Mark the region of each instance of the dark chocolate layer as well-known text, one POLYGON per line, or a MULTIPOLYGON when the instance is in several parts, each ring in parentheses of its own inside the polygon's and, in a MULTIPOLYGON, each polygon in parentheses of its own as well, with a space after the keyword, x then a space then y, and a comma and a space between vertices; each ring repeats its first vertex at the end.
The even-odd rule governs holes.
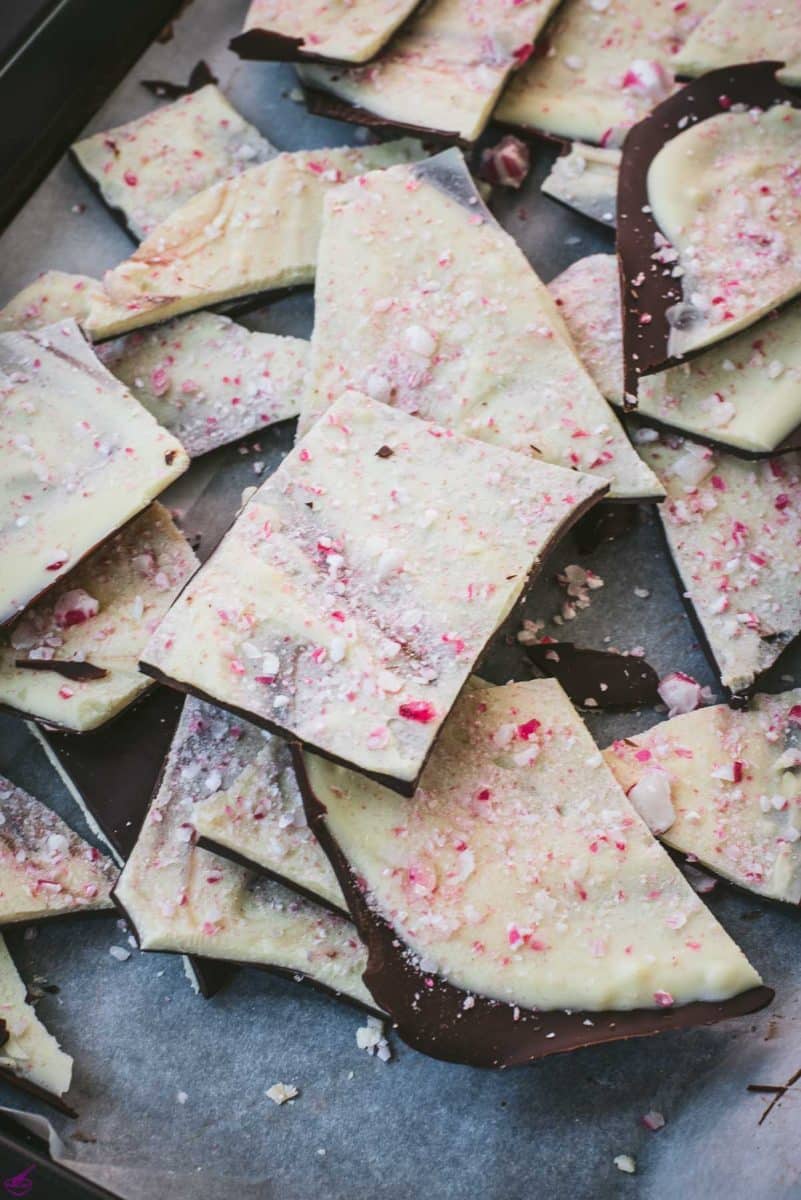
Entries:
POLYGON ((86 662, 80 662, 49 660, 19 659, 15 661, 15 668, 33 671, 55 673, 72 682, 81 682, 94 681, 106 678, 108 671, 86 662))
POLYGON ((193 93, 210 84, 217 84, 219 81, 205 61, 200 60, 193 69, 186 84, 182 85, 167 81, 155 80, 142 80, 141 85, 155 96, 172 100, 180 98, 193 93))
POLYGON ((318 89, 303 86, 308 111, 314 115, 360 125, 373 129, 396 133, 414 134, 429 142, 442 143, 468 148, 472 145, 453 131, 436 130, 423 126, 396 120, 390 120, 318 89))
POLYGON ((541 672, 557 680, 566 692, 573 703, 579 706, 586 706, 588 700, 595 702, 590 707, 602 709, 613 708, 628 708, 659 703, 658 685, 660 676, 644 658, 607 651, 578 647, 573 642, 544 642, 525 646, 526 655, 541 672))

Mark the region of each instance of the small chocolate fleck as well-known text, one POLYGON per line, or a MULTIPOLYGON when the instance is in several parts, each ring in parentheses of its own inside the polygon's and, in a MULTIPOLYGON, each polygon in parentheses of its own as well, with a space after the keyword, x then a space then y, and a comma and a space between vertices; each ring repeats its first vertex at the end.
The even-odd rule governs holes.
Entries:
POLYGON ((376 456, 380 458, 385 459, 392 457, 394 453, 393 449, 387 445, 383 445, 376 453, 376 456))
POLYGON ((177 455, 177 450, 171 450, 166 452, 164 457, 166 465, 172 465, 177 455))

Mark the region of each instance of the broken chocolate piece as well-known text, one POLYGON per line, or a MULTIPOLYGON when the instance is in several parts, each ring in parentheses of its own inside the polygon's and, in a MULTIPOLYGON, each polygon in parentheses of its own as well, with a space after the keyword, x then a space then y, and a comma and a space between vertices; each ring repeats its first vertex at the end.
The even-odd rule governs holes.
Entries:
POLYGON ((537 0, 511 5, 505 0, 489 0, 467 12, 461 0, 432 0, 415 14, 376 61, 363 68, 336 68, 310 64, 298 68, 302 81, 372 114, 375 120, 389 127, 410 126, 439 133, 451 130, 450 138, 471 144, 481 135, 510 73, 532 53, 534 41, 556 5, 556 0, 537 0))
POLYGON ((320 4, 318 0, 252 0, 246 17, 244 31, 231 41, 229 48, 245 60, 294 62, 311 61, 360 64, 373 59, 418 5, 420 0, 351 0, 346 4, 320 4))
POLYGON ((137 242, 146 237, 164 220, 196 194, 270 160, 279 152, 231 106, 218 87, 210 84, 125 125, 90 136, 72 146, 73 157, 112 210, 120 213, 137 242))
POLYGON ((655 831, 663 841, 719 875, 756 894, 798 905, 801 901, 801 814, 797 802, 801 762, 801 690, 755 697, 746 711, 720 705, 677 716, 633 737, 615 742, 605 753, 606 760, 636 808, 645 805, 644 818, 659 800, 668 809, 664 825, 655 831))
POLYGON ((132 257, 104 276, 104 301, 94 303, 85 327, 96 341, 230 300, 313 283, 324 197, 333 187, 366 171, 423 156, 421 144, 408 139, 379 146, 354 147, 286 153, 195 195, 155 227, 132 257))
POLYGON ((250 331, 221 315, 198 313, 143 333, 136 333, 98 348, 99 357, 166 429, 175 435, 193 458, 273 424, 297 416, 306 380, 309 344, 303 339, 250 331))
POLYGON ((617 499, 660 498, 663 491, 649 470, 645 472, 624 432, 580 362, 548 292, 517 245, 485 208, 459 150, 451 149, 424 162, 372 173, 338 189, 325 206, 315 295, 316 311, 308 386, 298 427, 302 434, 347 386, 462 434, 558 465, 594 474, 610 481, 610 496, 617 499))
POLYGON ((457 435, 355 393, 346 393, 330 408, 249 501, 221 545, 176 602, 143 653, 141 669, 161 681, 206 698, 411 795, 441 725, 486 644, 513 609, 550 546, 607 490, 602 481, 457 435), (389 460, 375 456, 382 444, 396 448, 389 460))
POLYGON ((526 655, 540 671, 558 681, 575 705, 602 708, 627 708, 659 703, 658 685, 659 678, 655 670, 642 657, 579 647, 570 642, 556 642, 550 640, 525 646, 526 655))
POLYGON ((189 460, 179 442, 162 429, 100 363, 72 320, 31 333, 11 332, 0 334, 0 501, 0 625, 6 624, 82 560, 95 546, 138 513, 187 468, 189 460))
POLYGON ((142 86, 157 97, 173 100, 189 95, 209 85, 217 85, 219 81, 215 76, 206 62, 200 60, 193 69, 186 85, 176 84, 168 81, 150 80, 142 80, 142 86))
POLYGON ((638 818, 557 682, 545 680, 494 688, 475 680, 467 686, 431 758, 420 790, 409 803, 364 778, 307 753, 296 756, 309 819, 333 864, 370 955, 365 982, 411 1046, 438 1057, 483 1066, 510 1066, 579 1046, 716 1021, 762 1007, 773 995, 638 818))
POLYGON ((13 1086, 21 1088, 54 1105, 71 1117, 77 1114, 62 1101, 71 1084, 73 1061, 41 1023, 32 1005, 27 1002, 25 986, 16 969, 4 939, 0 936, 0 1024, 4 1028, 0 1042, 0 1076, 13 1086))
POLYGON ((674 69, 678 75, 696 77, 713 70, 742 63, 766 61, 783 62, 776 75, 784 85, 801 87, 801 21, 795 4, 776 4, 774 0, 718 0, 713 8, 695 28, 678 52, 674 61, 674 69))
POLYGON ((259 878, 228 861, 195 846, 194 805, 220 788, 230 787, 254 753, 268 754, 270 745, 256 728, 246 727, 226 713, 191 698, 187 700, 160 783, 136 843, 115 889, 115 898, 134 927, 142 950, 189 953, 249 964, 305 978, 319 987, 374 1010, 375 1006, 360 977, 367 961, 351 923, 293 895, 279 884, 259 878))
MULTIPOLYGON (((749 328, 687 362, 657 374, 639 377, 635 413, 642 424, 674 429, 746 457, 760 457, 801 446, 801 302, 796 300, 749 328)), ((549 285, 584 362, 608 400, 633 411, 636 397, 624 394, 618 268, 614 255, 595 255, 575 262, 549 285)))
POLYGON ((548 52, 534 55, 512 79, 494 115, 501 123, 570 140, 594 143, 603 147, 621 145, 628 129, 676 89, 672 58, 699 21, 710 11, 716 0, 686 0, 682 4, 641 3, 636 0, 565 0, 544 33, 548 52))
POLYGON ((87 276, 66 273, 59 271, 47 271, 38 276, 35 280, 12 298, 0 311, 0 332, 23 330, 34 331, 72 317, 80 325, 88 316, 93 296, 102 296, 102 286, 99 281, 87 276))
POLYGON ((614 229, 616 221, 618 175, 621 153, 619 149, 611 148, 605 149, 573 141, 567 152, 557 157, 549 174, 541 185, 542 192, 580 213, 614 229))
POLYGON ((95 911, 111 908, 110 893, 117 874, 112 862, 78 835, 53 811, 0 775, 0 926, 80 912, 95 911))
POLYGON ((138 671, 139 654, 171 603, 198 566, 197 559, 165 508, 156 502, 77 565, 59 584, 29 608, 8 628, 0 631, 0 705, 22 715, 78 733, 102 726, 153 684, 138 671))
POLYGON ((746 692, 761 673, 768 669, 801 630, 801 590, 796 550, 801 540, 801 459, 796 453, 760 462, 749 462, 700 445, 654 434, 655 440, 641 442, 639 450, 663 481, 669 497, 658 513, 686 595, 694 609, 724 686, 734 693, 746 692))
POLYGON ((624 291, 624 340, 627 391, 636 392, 636 377, 663 369, 743 329, 801 291, 801 271, 797 262, 801 243, 801 209, 786 167, 801 147, 801 98, 775 81, 776 63, 760 63, 712 72, 678 92, 633 129, 626 140, 620 171, 618 202, 618 247, 624 291))

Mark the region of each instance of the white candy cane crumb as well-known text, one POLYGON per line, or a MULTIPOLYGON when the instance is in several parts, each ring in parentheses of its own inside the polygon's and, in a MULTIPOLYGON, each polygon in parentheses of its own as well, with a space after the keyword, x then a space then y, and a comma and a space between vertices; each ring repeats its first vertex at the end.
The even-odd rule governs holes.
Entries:
POLYGON ((110 955, 116 960, 120 962, 127 961, 131 956, 131 952, 126 948, 114 945, 109 948, 110 955))
POLYGON ((621 1154, 614 1157, 613 1162, 619 1171, 630 1174, 634 1174, 636 1170, 636 1161, 631 1155, 625 1154, 621 1154))
POLYGON ((370 1015, 367 1019, 367 1025, 356 1029, 356 1040, 358 1048, 367 1051, 371 1056, 375 1056, 385 1063, 391 1060, 391 1049, 387 1040, 384 1035, 384 1026, 382 1021, 370 1015))
POLYGON ((282 1082, 278 1082, 265 1091, 266 1096, 279 1106, 287 1102, 292 1101, 299 1095, 298 1089, 292 1085, 288 1085, 282 1082))
POLYGON ((177 1102, 181 1105, 185 1105, 188 1100, 188 1094, 184 1091, 179 1091, 176 1096, 177 1102))

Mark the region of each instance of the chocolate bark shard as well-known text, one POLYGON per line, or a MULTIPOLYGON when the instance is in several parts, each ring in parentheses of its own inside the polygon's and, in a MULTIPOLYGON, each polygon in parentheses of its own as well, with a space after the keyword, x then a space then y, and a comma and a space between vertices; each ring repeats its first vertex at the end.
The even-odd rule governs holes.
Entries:
POLYGON ((115 890, 115 898, 135 927, 141 949, 198 954, 297 974, 369 1008, 375 1007, 360 978, 367 960, 351 923, 293 895, 282 886, 256 877, 232 863, 195 846, 194 811, 197 801, 232 783, 241 773, 244 763, 269 749, 260 731, 190 697, 186 703, 156 795, 115 890))
POLYGON ((53 916, 111 908, 110 893, 117 874, 112 862, 72 830, 57 814, 0 775, 0 925, 33 921, 53 916))
POLYGON ((163 426, 175 435, 193 458, 275 423, 297 416, 306 379, 309 345, 303 339, 250 331, 221 315, 198 313, 150 331, 135 333, 99 348, 99 357, 163 426))
POLYGON ((580 362, 564 325, 545 288, 516 244, 485 208, 459 151, 453 148, 425 162, 370 174, 336 191, 326 204, 319 255, 311 368, 298 431, 305 431, 346 386, 465 435, 609 480, 612 498, 655 498, 663 494, 656 478, 643 468, 624 432, 580 362), (347 307, 340 303, 344 293, 351 298, 347 307))
POLYGON ((80 733, 95 729, 109 720, 153 684, 138 671, 138 659, 147 640, 199 563, 164 507, 156 502, 96 549, 0 635, 0 705, 28 717, 80 733))
POLYGON ((628 391, 634 391, 635 376, 656 372, 746 327, 801 290, 801 270, 798 266, 801 213, 786 172, 787 155, 797 153, 801 132, 801 99, 775 81, 776 63, 761 63, 711 72, 667 100, 629 133, 623 153, 618 194, 618 246, 624 290, 624 341, 628 391), (687 254, 688 238, 695 239, 692 260, 687 254))
POLYGON ((193 811, 193 821, 200 845, 257 872, 262 872, 313 900, 347 916, 347 906, 332 869, 306 822, 302 799, 294 773, 289 747, 271 734, 263 734, 266 743, 230 785, 197 802, 193 811))
MULTIPOLYGON (((60 1101, 71 1085, 73 1059, 60 1048, 58 1043, 39 1020, 32 1005, 27 1002, 25 986, 17 971, 4 940, 0 936, 0 1021, 5 1027, 5 1036, 0 1043, 0 1075, 11 1084, 60 1101)), ((60 1104, 61 1109, 74 1116, 72 1110, 60 1104)))
POLYGON ((678 438, 659 439, 640 445, 640 452, 664 482, 669 500, 659 509, 670 551, 725 687, 735 694, 749 689, 760 674, 769 668, 801 629, 801 569, 796 558, 801 531, 801 458, 795 453, 755 464, 678 438))
POLYGON ((695 77, 720 68, 748 62, 780 61, 784 64, 777 72, 778 80, 789 86, 801 87, 801 21, 795 4, 777 5, 771 0, 718 0, 713 9, 708 13, 679 50, 674 61, 674 69, 678 75, 695 77))
MULTIPOLYGON (((674 429, 748 457, 758 457, 801 446, 801 301, 794 301, 748 329, 679 366, 660 373, 641 377, 637 384, 636 413, 645 424, 674 429)), ((612 255, 596 255, 577 261, 549 285, 584 363, 607 398, 618 406, 624 402, 620 292, 616 258, 612 255)), ((628 395, 624 407, 633 407, 635 397, 628 395)))
POLYGON ((303 82, 328 92, 354 106, 365 109, 390 127, 399 123, 438 133, 450 130, 454 138, 470 144, 481 135, 510 73, 529 55, 535 39, 555 7, 557 0, 529 0, 525 3, 511 5, 502 0, 491 0, 468 12, 461 0, 434 0, 420 9, 376 61, 365 67, 345 69, 306 64, 298 69, 303 82))
POLYGON ((104 539, 138 513, 188 467, 189 459, 178 441, 161 428, 97 359, 72 320, 31 333, 11 332, 0 334, 0 545, 0 625, 6 624, 60 579, 104 539))
POLYGON ((557 157, 549 174, 541 186, 542 192, 584 215, 613 228, 616 222, 617 187, 621 150, 613 148, 602 148, 573 141, 568 152, 557 157))
POLYGON ((194 195, 274 157, 279 152, 240 116, 217 87, 210 84, 125 125, 90 136, 72 146, 75 160, 99 190, 107 205, 121 214, 136 240, 141 240, 194 195))
POLYGON ((631 738, 617 741, 605 753, 606 760, 636 807, 640 797, 645 805, 662 795, 668 803, 668 824, 657 832, 665 843, 739 886, 766 897, 794 904, 801 902, 801 824, 796 800, 801 759, 801 690, 755 697, 746 711, 719 705, 678 716, 631 738))
POLYGON ((142 670, 177 687, 204 696, 257 722, 411 795, 439 728, 487 643, 512 610, 548 549, 607 489, 601 481, 453 434, 353 392, 334 404, 252 498, 222 544, 177 601, 143 653, 142 670), (395 451, 388 459, 375 454, 384 445, 395 451))
POLYGON ((351 0, 320 5, 318 0, 252 0, 247 14, 243 33, 233 39, 229 47, 243 59, 293 62, 310 60, 340 63, 363 63, 373 58, 419 4, 419 0, 351 0))
POLYGON ((184 85, 162 80, 142 80, 142 86, 147 90, 158 97, 173 100, 189 95, 208 85, 217 85, 219 81, 205 61, 200 60, 191 71, 187 84, 184 85))
POLYGON ((621 145, 628 129, 675 89, 673 57, 697 24, 712 8, 716 0, 691 0, 678 6, 665 0, 645 4, 636 0, 610 0, 597 4, 582 0, 566 0, 547 27, 543 40, 548 52, 535 54, 512 79, 493 115, 503 123, 567 139, 606 145, 621 145))
POLYGON ((102 286, 99 281, 90 277, 58 271, 46 271, 12 298, 0 311, 0 333, 18 330, 32 331, 73 317, 79 324, 88 316, 93 297, 102 296, 102 286))
POLYGON ((641 657, 575 646, 572 642, 556 642, 549 641, 525 646, 526 655, 540 671, 558 681, 574 704, 594 708, 625 708, 659 703, 658 684, 660 679, 652 666, 641 657))
POLYGON ((380 146, 352 147, 285 153, 195 195, 159 224, 131 258, 104 276, 104 300, 93 305, 85 327, 96 341, 227 301, 313 282, 324 197, 332 187, 363 172, 424 156, 421 144, 409 138, 380 146))
POLYGON ((357 775, 309 754, 297 755, 309 819, 333 863, 371 957, 364 980, 412 1046, 438 1056, 479 1065, 512 1065, 581 1045, 656 1032, 666 1016, 670 1028, 706 1023, 763 1006, 772 995, 652 837, 624 795, 558 684, 547 680, 494 689, 474 680, 466 689, 428 765, 421 788, 410 804, 357 775))

